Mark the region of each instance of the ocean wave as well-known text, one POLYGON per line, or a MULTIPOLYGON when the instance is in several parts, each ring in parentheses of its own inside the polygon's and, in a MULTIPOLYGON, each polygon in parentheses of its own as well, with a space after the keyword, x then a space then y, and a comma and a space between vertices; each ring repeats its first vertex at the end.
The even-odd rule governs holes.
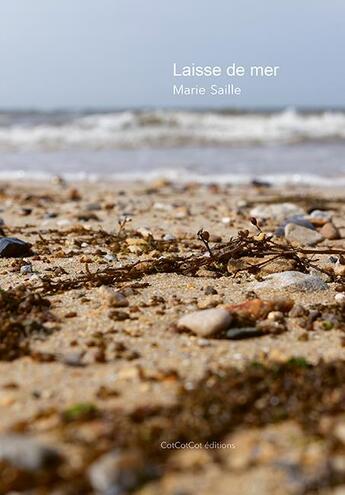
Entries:
POLYGON ((277 113, 226 113, 158 110, 137 112, 131 111, 85 115, 57 119, 41 118, 20 120, 0 118, 0 150, 10 151, 80 149, 129 149, 195 146, 223 146, 285 144, 294 144, 308 141, 345 140, 345 112, 327 112, 311 114, 301 113, 294 110, 287 110, 277 113))

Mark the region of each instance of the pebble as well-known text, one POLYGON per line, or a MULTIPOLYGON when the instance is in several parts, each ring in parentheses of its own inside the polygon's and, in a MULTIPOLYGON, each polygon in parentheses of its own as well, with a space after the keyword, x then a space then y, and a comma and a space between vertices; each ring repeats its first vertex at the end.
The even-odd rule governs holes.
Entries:
POLYGON ((297 318, 305 316, 309 313, 308 312, 302 305, 297 304, 293 306, 289 313, 289 316, 293 318, 297 318))
POLYGON ((90 466, 88 473, 89 479, 93 489, 98 493, 104 495, 124 495, 134 490, 143 480, 144 474, 143 458, 134 453, 115 451, 103 455, 90 466))
POLYGON ((335 299, 337 303, 341 304, 345 304, 345 294, 343 293, 339 293, 335 295, 335 299))
POLYGON ((115 255, 107 254, 103 256, 104 259, 109 262, 117 262, 118 260, 117 256, 115 255))
POLYGON ((277 203, 279 204, 264 205, 253 208, 250 212, 250 216, 255 218, 264 220, 266 219, 283 220, 289 217, 296 215, 303 215, 305 214, 304 210, 300 207, 292 203, 277 203))
POLYGON ((231 340, 239 340, 244 339, 251 338, 263 335, 263 332, 255 327, 243 327, 239 328, 233 328, 227 331, 226 333, 226 337, 231 340))
POLYGON ((29 274, 33 272, 32 265, 28 264, 29 265, 23 265, 20 269, 20 273, 23 275, 29 274))
POLYGON ((164 241, 175 241, 176 239, 177 238, 173 235, 168 233, 164 235, 163 238, 164 241))
POLYGON ((179 319, 177 326, 180 328, 185 328, 202 337, 209 337, 221 333, 230 327, 232 318, 228 311, 221 308, 215 308, 206 310, 196 311, 188 314, 179 319))
POLYGON ((313 246, 325 239, 320 233, 319 233, 303 226, 292 223, 288 223, 285 227, 284 231, 286 239, 291 242, 296 242, 302 245, 313 246))
POLYGON ((340 262, 340 260, 338 260, 335 264, 333 269, 336 276, 344 276, 345 274, 345 265, 340 262))
POLYGON ((31 255, 31 245, 26 242, 14 237, 4 237, 0 239, 0 257, 10 258, 13 257, 18 257, 27 256, 31 255))
POLYGON ((329 240, 336 240, 341 238, 339 231, 334 225, 332 222, 326 222, 320 230, 320 234, 325 238, 329 240))
POLYGON ((277 228, 274 234, 277 236, 283 237, 285 234, 285 226, 290 223, 292 224, 299 225, 301 226, 315 231, 315 229, 314 225, 307 220, 306 220, 304 216, 296 215, 288 218, 277 228))
POLYGON ((264 289, 278 290, 289 289, 299 291, 313 292, 314 291, 324 290, 328 288, 326 283, 320 278, 315 275, 304 274, 297 271, 287 271, 273 274, 268 276, 261 282, 252 283, 253 290, 264 289))
POLYGON ((116 308, 117 307, 126 307, 130 304, 129 303, 127 299, 122 293, 115 290, 111 288, 106 286, 102 286, 99 290, 101 297, 105 300, 108 305, 108 306, 116 308))
POLYGON ((318 225, 322 225, 326 223, 326 222, 330 222, 332 218, 332 213, 328 211, 317 210, 313 210, 310 214, 309 217, 312 221, 314 223, 318 225))
POLYGON ((214 295, 218 294, 217 290, 213 287, 211 286, 207 286, 205 289, 205 295, 214 295))
POLYGON ((267 315, 267 319, 274 322, 280 322, 284 320, 284 316, 282 312, 280 311, 272 311, 267 315))
POLYGON ((29 471, 34 471, 55 466, 61 461, 61 457, 57 450, 39 443, 32 438, 23 435, 15 434, 8 434, 4 435, 0 435, 0 459, 5 461, 11 464, 17 468, 29 471))

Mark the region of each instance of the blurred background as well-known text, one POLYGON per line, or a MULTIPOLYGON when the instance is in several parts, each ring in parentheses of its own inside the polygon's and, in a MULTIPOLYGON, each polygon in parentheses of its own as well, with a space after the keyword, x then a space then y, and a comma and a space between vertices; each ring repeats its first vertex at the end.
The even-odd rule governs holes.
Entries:
MULTIPOLYGON (((0 0, 0 177, 29 177, 42 178, 57 174, 72 178, 144 178, 160 175, 189 180, 244 182, 259 177, 272 181, 339 182, 345 177, 345 103, 344 99, 345 67, 342 54, 345 43, 345 3, 341 0, 292 0, 288 2, 244 0, 239 1, 215 0, 160 2, 156 0, 32 0, 0 0), (242 96, 173 96, 173 83, 182 83, 173 78, 173 62, 182 65, 197 64, 226 66, 235 62, 242 65, 280 65, 279 78, 245 78, 235 81, 242 89, 242 96)), ((193 78, 183 82, 188 85, 230 82, 225 78, 209 81, 193 78)))

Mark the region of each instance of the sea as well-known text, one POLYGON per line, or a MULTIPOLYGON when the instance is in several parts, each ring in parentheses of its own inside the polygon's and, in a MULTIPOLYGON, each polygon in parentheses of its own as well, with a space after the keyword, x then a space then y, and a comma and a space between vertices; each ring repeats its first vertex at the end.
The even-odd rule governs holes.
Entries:
POLYGON ((176 181, 192 181, 239 184, 259 180, 277 184, 294 183, 345 185, 345 110, 303 111, 291 108, 274 111, 186 110, 154 109, 98 111, 92 110, 38 112, 34 111, 0 111, 0 179, 45 179, 59 175, 69 180, 151 180, 163 177, 176 181))

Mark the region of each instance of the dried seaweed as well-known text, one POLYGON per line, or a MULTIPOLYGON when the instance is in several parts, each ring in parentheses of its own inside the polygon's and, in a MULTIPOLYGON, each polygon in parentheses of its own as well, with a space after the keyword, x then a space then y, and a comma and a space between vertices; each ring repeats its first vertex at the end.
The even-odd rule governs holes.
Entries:
MULTIPOLYGON (((195 276, 200 269, 212 270, 219 275, 236 276, 237 272, 245 271, 249 273, 257 273, 264 266, 276 260, 289 260, 294 262, 295 269, 304 273, 309 273, 311 268, 316 268, 324 272, 315 263, 314 255, 345 255, 345 250, 328 248, 315 249, 296 247, 284 241, 277 242, 259 230, 258 235, 250 235, 248 230, 238 232, 237 236, 224 243, 220 242, 211 247, 209 243, 210 234, 202 229, 197 234, 198 239, 204 244, 207 252, 187 255, 183 256, 170 253, 164 256, 136 261, 121 267, 107 267, 92 271, 86 263, 85 272, 72 279, 53 281, 46 277, 43 280, 43 285, 39 287, 49 294, 56 293, 74 289, 94 287, 132 280, 156 273, 174 273, 189 276, 195 276), (249 259, 258 260, 244 267, 240 266, 229 273, 227 268, 229 261, 249 259)), ((126 239, 115 236, 113 241, 120 244, 126 239)), ((327 273, 336 280, 342 281, 340 277, 336 278, 333 273, 327 273)), ((255 226, 255 218, 251 221, 255 226)), ((106 234, 100 233, 101 237, 106 234)))
POLYGON ((48 328, 44 326, 46 322, 53 319, 53 317, 49 310, 50 302, 41 296, 30 291, 23 287, 19 287, 15 289, 6 291, 0 289, 0 316, 1 320, 0 331, 0 360, 11 361, 21 356, 31 354, 30 347, 30 336, 49 333, 48 328))

